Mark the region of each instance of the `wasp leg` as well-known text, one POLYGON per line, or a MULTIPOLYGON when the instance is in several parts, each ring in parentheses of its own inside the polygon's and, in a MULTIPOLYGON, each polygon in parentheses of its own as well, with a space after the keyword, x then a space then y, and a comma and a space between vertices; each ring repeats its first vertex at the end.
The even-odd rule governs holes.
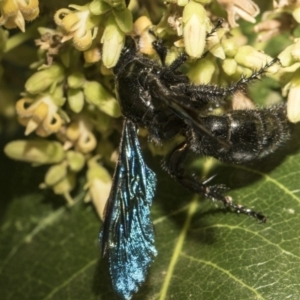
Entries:
POLYGON ((212 29, 209 33, 207 33, 206 37, 207 39, 212 36, 213 36, 216 31, 220 28, 222 27, 224 20, 225 19, 219 18, 216 23, 212 29))
POLYGON ((255 218, 262 222, 266 222, 267 219, 262 213, 253 211, 253 210, 242 205, 234 203, 231 197, 222 195, 228 188, 224 185, 216 185, 208 186, 207 184, 212 178, 209 179, 204 182, 200 182, 200 180, 195 176, 187 175, 185 174, 184 161, 189 151, 188 143, 183 142, 172 150, 163 161, 163 168, 168 172, 170 176, 190 191, 204 196, 214 201, 218 201, 222 202, 225 208, 229 208, 233 211, 239 213, 245 214, 255 218))
POLYGON ((189 85, 186 89, 186 93, 192 97, 195 101, 206 102, 210 102, 214 100, 223 99, 227 97, 232 95, 238 91, 245 91, 246 87, 251 81, 259 79, 259 77, 265 73, 269 67, 276 63, 280 63, 279 58, 275 58, 272 60, 259 70, 253 72, 251 76, 247 77, 242 76, 240 80, 231 84, 227 87, 221 87, 213 85, 189 85))

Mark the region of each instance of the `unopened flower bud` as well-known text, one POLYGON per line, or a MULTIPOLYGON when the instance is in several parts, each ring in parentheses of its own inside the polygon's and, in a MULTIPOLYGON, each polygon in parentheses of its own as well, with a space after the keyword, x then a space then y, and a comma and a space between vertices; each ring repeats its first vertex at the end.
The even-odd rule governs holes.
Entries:
POLYGON ((48 170, 45 176, 45 184, 48 186, 52 186, 56 184, 64 178, 66 177, 67 173, 67 166, 64 162, 59 164, 51 166, 48 170))
POLYGON ((225 60, 225 53, 221 43, 221 41, 226 33, 228 32, 228 29, 224 28, 219 29, 219 30, 209 37, 208 41, 207 39, 206 49, 216 57, 217 57, 223 60, 224 58, 225 60))
POLYGON ((224 51, 227 57, 233 58, 235 55, 237 51, 238 47, 236 43, 235 44, 234 39, 222 39, 221 43, 224 51))
POLYGON ((300 86, 295 86, 290 89, 288 96, 287 115, 290 122, 294 123, 298 123, 300 120, 300 86))
POLYGON ((115 117, 115 118, 121 116, 120 107, 117 101, 99 82, 93 81, 87 81, 84 86, 84 94, 85 96, 87 101, 93 104, 101 110, 110 116, 115 117))
POLYGON ((229 76, 231 76, 235 74, 237 69, 237 65, 238 67, 236 60, 235 60, 231 58, 226 58, 228 59, 223 60, 222 65, 222 67, 225 73, 229 76))
POLYGON ((239 65, 237 65, 235 76, 239 78, 242 76, 246 77, 250 77, 253 73, 253 70, 250 69, 239 65))
POLYGON ((213 75, 215 71, 215 66, 211 59, 206 58, 202 58, 196 62, 188 73, 188 76, 190 79, 194 84, 206 84, 210 83, 213 75))
POLYGON ((300 73, 299 68, 298 70, 294 75, 290 83, 290 87, 288 95, 287 104, 287 116, 290 122, 294 123, 298 123, 300 120, 300 73))
POLYGON ((204 50, 206 42, 206 35, 208 20, 207 16, 206 11, 202 5, 191 1, 184 8, 182 22, 183 20, 183 35, 184 39, 185 49, 188 55, 194 58, 200 58, 204 50))
POLYGON ((101 43, 103 43, 103 47, 102 58, 104 64, 107 68, 111 68, 115 66, 119 59, 121 51, 124 46, 125 40, 125 36, 124 32, 120 29, 113 17, 114 16, 112 16, 108 18, 101 40, 101 43))
POLYGON ((71 151, 67 151, 66 156, 69 168, 74 172, 78 172, 81 171, 84 166, 85 162, 85 158, 83 154, 79 152, 73 151, 69 150, 71 151))
POLYGON ((73 112, 78 113, 83 109, 84 103, 84 95, 82 90, 80 89, 70 89, 72 88, 68 89, 67 94, 68 103, 70 107, 73 112))
POLYGON ((34 74, 26 81, 25 86, 26 89, 29 93, 34 94, 38 94, 44 91, 49 88, 53 84, 61 82, 64 78, 64 70, 62 66, 58 64, 52 64, 52 65, 44 69, 39 71, 34 74))
POLYGON ((69 89, 70 88, 76 89, 82 87, 85 82, 85 78, 82 72, 75 72, 70 75, 69 75, 67 79, 69 89))
POLYGON ((62 161, 65 157, 65 153, 62 146, 59 142, 50 141, 46 140, 17 140, 11 142, 6 145, 4 151, 7 156, 13 159, 28 162, 37 165, 58 163, 62 161))
POLYGON ((285 67, 286 67, 290 66, 296 62, 294 60, 291 53, 294 46, 295 45, 291 45, 287 47, 278 55, 278 57, 282 66, 285 67))
POLYGON ((91 198, 96 209, 98 214, 103 221, 104 219, 104 211, 106 204, 108 198, 110 193, 111 187, 111 177, 107 170, 104 167, 97 163, 96 159, 91 159, 88 164, 87 180, 88 182, 86 187, 89 188, 89 195, 91 198))
MULTIPOLYGON (((246 45, 239 48, 234 58, 238 64, 244 67, 249 68, 252 70, 258 70, 265 66, 266 64, 272 60, 273 59, 269 56, 257 50, 250 46, 246 45)), ((272 73, 276 73, 279 69, 280 68, 279 64, 273 64, 269 69, 268 67, 268 72, 272 73)))

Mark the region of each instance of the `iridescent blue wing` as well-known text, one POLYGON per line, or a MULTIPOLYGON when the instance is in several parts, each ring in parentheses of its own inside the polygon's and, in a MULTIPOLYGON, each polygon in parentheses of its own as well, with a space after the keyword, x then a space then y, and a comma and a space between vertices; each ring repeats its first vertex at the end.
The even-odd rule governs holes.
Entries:
POLYGON ((154 244, 154 229, 150 217, 150 209, 156 186, 156 177, 152 170, 147 167, 143 159, 137 135, 137 129, 134 123, 129 120, 125 120, 119 149, 119 155, 113 179, 113 183, 106 207, 103 229, 100 234, 100 238, 103 256, 108 257, 110 271, 113 287, 117 293, 125 299, 131 299, 133 293, 137 292, 139 288, 146 278, 148 269, 154 257, 157 253, 154 244))

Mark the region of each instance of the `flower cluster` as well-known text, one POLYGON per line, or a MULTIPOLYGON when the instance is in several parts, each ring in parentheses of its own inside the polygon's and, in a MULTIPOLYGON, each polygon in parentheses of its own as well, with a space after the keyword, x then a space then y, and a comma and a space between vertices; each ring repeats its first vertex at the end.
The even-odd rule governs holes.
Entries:
MULTIPOLYGON (((141 53, 158 59, 151 43, 159 37, 170 47, 165 62, 169 64, 184 51, 190 57, 183 69, 192 82, 196 84, 213 84, 224 85, 237 80, 242 76, 248 76, 271 61, 272 57, 262 50, 268 48, 268 43, 277 39, 284 39, 280 35, 284 32, 292 33, 300 22, 300 1, 278 0, 263 8, 251 0, 166 0, 164 14, 160 13, 161 6, 150 0, 139 2, 120 0, 94 0, 82 6, 72 4, 68 7, 59 9, 53 16, 57 28, 38 27, 40 38, 35 41, 37 48, 37 60, 30 65, 34 71, 25 84, 25 89, 15 106, 18 121, 23 126, 26 139, 9 142, 4 152, 13 159, 26 161, 35 165, 50 165, 40 188, 51 188, 56 194, 63 195, 69 204, 73 203, 71 194, 80 176, 85 176, 86 201, 92 200, 101 219, 111 185, 110 169, 115 161, 117 147, 114 136, 119 132, 121 111, 114 92, 114 82, 110 68, 115 66, 125 42, 126 35, 135 36, 141 53), (253 28, 257 36, 256 47, 253 47, 241 29, 244 23, 253 28), (227 16, 227 20, 210 35, 220 16, 227 16), (253 26, 259 13, 262 15, 260 22, 253 26), (257 50, 258 42, 263 42, 257 50)), ((300 122, 300 40, 284 38, 285 50, 270 53, 280 58, 281 64, 275 64, 267 71, 279 82, 283 94, 288 100, 288 117, 291 122, 300 122)), ((8 28, 18 27, 25 32, 25 20, 33 20, 39 13, 38 0, 0 0, 1 17, 0 24, 8 28)), ((234 109, 252 109, 255 105, 250 96, 242 93, 234 95, 229 104, 234 109)), ((1 57, 10 41, 4 29, 0 28, 0 51, 1 57)), ((150 150, 158 155, 166 150, 151 146, 150 150)), ((0 88, 0 109, 2 106, 4 89, 0 88)), ((4 85, 0 80, 0 87, 4 85)))
MULTIPOLYGON (((278 56, 280 60, 282 67, 276 76, 282 86, 283 96, 287 96, 287 114, 290 121, 296 123, 300 121, 300 47, 300 43, 299 39, 295 38, 292 44, 286 47, 278 56)), ((292 34, 294 29, 297 27, 300 22, 300 1, 280 0, 273 2, 273 10, 264 12, 262 21, 253 28, 258 34, 258 40, 262 41, 266 41, 272 38, 276 37, 285 32, 292 34)))
POLYGON ((56 12, 54 19, 57 25, 62 29, 63 35, 62 42, 72 39, 75 48, 81 51, 86 51, 92 48, 98 47, 99 42, 103 44, 102 51, 102 60, 104 65, 108 68, 112 67, 117 63, 122 47, 123 49, 125 38, 125 34, 130 32, 133 26, 132 19, 132 15, 130 11, 126 6, 123 1, 116 2, 112 1, 107 1, 95 0, 85 6, 69 5, 70 9, 61 9, 56 12))

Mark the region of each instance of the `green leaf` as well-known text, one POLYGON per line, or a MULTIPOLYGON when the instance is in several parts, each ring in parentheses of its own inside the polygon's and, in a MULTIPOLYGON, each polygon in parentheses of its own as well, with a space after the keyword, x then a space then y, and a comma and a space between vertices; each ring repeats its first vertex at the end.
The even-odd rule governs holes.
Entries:
MULTIPOLYGON (((265 224, 260 224, 253 218, 228 212, 218 204, 214 205, 187 192, 165 174, 159 166, 159 160, 146 155, 148 163, 158 176, 158 188, 153 207, 152 216, 156 232, 156 242, 158 254, 151 267, 147 281, 132 299, 172 299, 176 300, 197 299, 298 299, 300 292, 299 280, 300 276, 300 195, 300 173, 299 128, 296 129, 291 142, 277 155, 257 165, 243 167, 217 164, 206 176, 217 174, 212 183, 224 183, 232 188, 227 193, 237 202, 248 206, 267 215, 269 221, 265 224)), ((100 222, 91 206, 80 201, 69 209, 64 205, 64 201, 48 192, 39 191, 36 187, 42 177, 37 169, 2 158, 0 174, 1 193, 0 280, 1 299, 40 300, 75 299, 116 299, 111 287, 107 264, 101 259, 98 241, 100 222)))

